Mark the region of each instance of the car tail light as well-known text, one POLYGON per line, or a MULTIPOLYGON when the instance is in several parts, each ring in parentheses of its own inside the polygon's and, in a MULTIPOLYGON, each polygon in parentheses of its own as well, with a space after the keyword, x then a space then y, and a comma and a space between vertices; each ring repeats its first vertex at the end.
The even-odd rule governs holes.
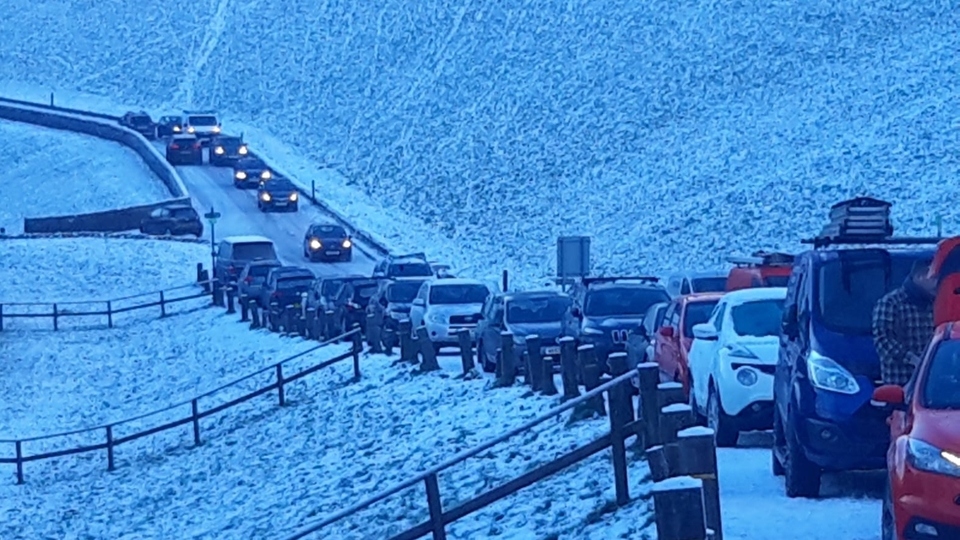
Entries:
POLYGON ((232 274, 236 274, 237 272, 237 268, 234 266, 232 265, 228 267, 228 273, 232 274))
POLYGON ((194 143, 193 148, 196 149, 200 149, 201 147, 200 143, 198 142, 199 143, 194 143))
POLYGON ((170 148, 174 150, 175 150, 179 149, 179 145, 174 143, 175 144, 171 144, 170 148))
POLYGON ((248 284, 252 283, 253 279, 252 276, 247 276, 244 281, 248 284))

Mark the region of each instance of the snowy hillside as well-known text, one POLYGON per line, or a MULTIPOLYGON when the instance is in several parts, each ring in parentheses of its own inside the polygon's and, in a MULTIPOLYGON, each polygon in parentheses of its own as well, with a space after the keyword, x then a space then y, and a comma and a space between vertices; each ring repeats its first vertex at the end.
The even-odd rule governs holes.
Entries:
POLYGON ((22 231, 24 217, 37 217, 99 211, 157 202, 170 198, 169 192, 133 151, 119 144, 89 136, 13 122, 0 120, 0 161, 3 165, 5 181, 0 184, 0 198, 4 203, 0 208, 0 227, 6 228, 8 234, 22 231))
POLYGON ((6 7, 19 16, 1 20, 0 77, 46 87, 90 91, 128 103, 213 106, 287 139, 319 162, 340 161, 351 181, 388 207, 402 207, 467 247, 480 264, 496 268, 506 265, 537 276, 551 268, 552 244, 557 233, 594 234, 595 259, 599 268, 661 270, 680 265, 707 265, 729 250, 792 246, 796 236, 818 230, 823 204, 865 192, 897 201, 903 230, 930 229, 934 214, 942 213, 948 226, 960 227, 960 213, 938 187, 957 177, 957 57, 959 12, 950 3, 866 1, 752 3, 598 2, 576 4, 557 0, 515 0, 479 8, 439 2, 333 3, 302 0, 245 2, 179 0, 116 5, 76 2, 56 6, 13 0, 6 7))

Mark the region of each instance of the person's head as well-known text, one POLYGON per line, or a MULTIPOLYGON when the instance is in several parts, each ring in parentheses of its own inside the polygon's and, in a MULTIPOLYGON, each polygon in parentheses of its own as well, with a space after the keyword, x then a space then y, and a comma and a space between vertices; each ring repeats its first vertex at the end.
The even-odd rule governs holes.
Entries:
POLYGON ((911 280, 922 290, 932 296, 936 295, 937 281, 936 276, 931 276, 930 273, 931 260, 922 259, 914 262, 911 271, 911 280))

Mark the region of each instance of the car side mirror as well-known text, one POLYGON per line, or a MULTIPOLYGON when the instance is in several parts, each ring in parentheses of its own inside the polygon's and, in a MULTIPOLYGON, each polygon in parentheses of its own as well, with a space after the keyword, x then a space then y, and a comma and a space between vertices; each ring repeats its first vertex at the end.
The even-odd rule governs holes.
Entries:
POLYGON ((714 326, 708 323, 701 323, 693 326, 692 330, 695 338, 707 341, 715 341, 719 338, 717 332, 714 326))
POLYGON ((658 330, 659 335, 665 338, 672 338, 674 335, 674 331, 673 327, 669 326, 663 326, 658 330))
POLYGON ((903 387, 898 385, 882 385, 874 390, 872 397, 874 401, 894 406, 895 409, 901 410, 905 409, 905 392, 903 387))

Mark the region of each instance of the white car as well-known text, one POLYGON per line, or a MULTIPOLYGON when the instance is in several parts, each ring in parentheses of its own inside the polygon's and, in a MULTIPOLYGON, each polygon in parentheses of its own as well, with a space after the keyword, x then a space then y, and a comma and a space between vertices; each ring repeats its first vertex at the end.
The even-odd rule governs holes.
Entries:
POLYGON ((205 142, 212 137, 220 134, 222 129, 220 121, 216 113, 212 111, 184 111, 182 128, 186 133, 195 135, 199 139, 205 142))
POLYGON ((725 294, 716 307, 709 321, 693 326, 694 340, 688 357, 691 383, 690 404, 700 419, 715 431, 717 446, 728 447, 736 445, 740 432, 772 429, 774 371, 778 360, 780 327, 786 287, 744 289, 725 294))
POLYGON ((483 281, 471 279, 445 278, 436 278, 424 282, 413 301, 410 312, 412 331, 415 335, 418 328, 422 326, 426 328, 428 336, 437 351, 446 346, 456 346, 458 342, 458 332, 465 327, 473 332, 478 324, 483 304, 492 291, 483 281))

